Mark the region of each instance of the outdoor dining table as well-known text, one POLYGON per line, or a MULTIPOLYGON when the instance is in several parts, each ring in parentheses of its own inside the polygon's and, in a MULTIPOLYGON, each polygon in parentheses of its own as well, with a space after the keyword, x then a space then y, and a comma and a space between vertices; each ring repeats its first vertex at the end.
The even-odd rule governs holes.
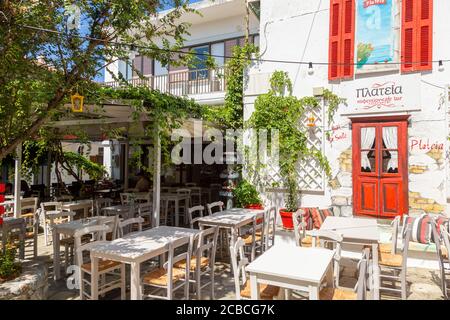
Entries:
POLYGON ((130 211, 132 211, 132 206, 131 204, 129 205, 118 205, 105 207, 101 209, 104 214, 107 215, 118 215, 123 218, 125 219, 129 218, 133 218, 130 215, 130 211))
POLYGON ((373 272, 373 292, 375 301, 379 299, 380 275, 380 271, 378 257, 378 249, 379 233, 376 219, 360 218, 342 217, 328 216, 324 221, 320 229, 323 230, 332 230, 342 235, 344 243, 348 243, 360 245, 368 245, 372 246, 373 272))
MULTIPOLYGON (((160 226, 145 231, 133 233, 121 238, 116 239, 110 242, 94 244, 91 248, 91 260, 92 270, 98 270, 98 259, 107 259, 131 265, 131 283, 130 294, 131 300, 141 300, 142 298, 140 287, 140 264, 164 253, 165 247, 170 242, 192 236, 200 232, 200 230, 165 226, 160 226)), ((98 299, 98 275, 93 271, 91 280, 92 286, 92 300, 98 299)))
POLYGON ((328 285, 333 284, 333 258, 336 251, 322 248, 308 248, 285 244, 276 244, 250 263, 246 268, 250 275, 251 300, 260 300, 260 293, 259 284, 265 284, 272 285, 291 290, 296 290, 308 292, 310 300, 319 300, 320 285, 325 281, 328 285))
POLYGON ((89 216, 89 210, 93 208, 93 201, 91 200, 79 200, 77 201, 70 202, 64 203, 62 204, 62 208, 63 210, 72 211, 83 210, 83 217, 86 218, 89 216))
POLYGON ((163 207, 167 216, 168 212, 167 211, 169 201, 170 202, 174 202, 175 212, 175 226, 179 227, 179 205, 180 201, 184 201, 185 203, 185 215, 186 217, 188 206, 188 202, 190 201, 190 197, 188 194, 166 193, 161 193, 160 196, 160 201, 165 202, 165 206, 163 207))
MULTIPOLYGON (((98 224, 98 218, 96 217, 85 219, 81 219, 59 224, 53 226, 52 234, 53 238, 53 250, 54 254, 53 257, 54 279, 57 280, 61 278, 60 269, 60 235, 65 235, 71 237, 73 237, 76 231, 81 229, 85 227, 96 225, 98 224)), ((76 248, 74 246, 74 252, 76 252, 76 248)))
POLYGON ((252 222, 254 218, 257 214, 264 213, 264 210, 258 209, 230 208, 232 209, 228 209, 214 213, 211 215, 202 217, 198 219, 199 228, 202 229, 206 226, 217 226, 220 228, 225 228, 230 229, 231 233, 231 237, 232 243, 235 243, 239 234, 239 228, 252 222))

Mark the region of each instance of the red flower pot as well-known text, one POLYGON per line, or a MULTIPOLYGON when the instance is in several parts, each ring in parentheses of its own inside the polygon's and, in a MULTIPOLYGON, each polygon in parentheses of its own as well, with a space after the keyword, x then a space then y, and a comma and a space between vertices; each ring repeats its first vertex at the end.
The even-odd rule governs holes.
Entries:
POLYGON ((284 229, 290 230, 294 230, 293 221, 292 215, 293 217, 293 212, 289 212, 285 210, 287 209, 280 209, 279 213, 281 217, 284 229))

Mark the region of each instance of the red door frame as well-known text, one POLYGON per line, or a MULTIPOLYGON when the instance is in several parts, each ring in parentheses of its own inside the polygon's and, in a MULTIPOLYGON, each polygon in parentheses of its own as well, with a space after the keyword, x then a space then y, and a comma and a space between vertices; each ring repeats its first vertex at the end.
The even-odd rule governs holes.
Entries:
POLYGON ((353 193, 353 214, 361 216, 374 216, 380 218, 393 218, 398 215, 402 215, 407 212, 408 206, 408 177, 407 122, 409 116, 388 116, 384 117, 375 117, 351 118, 352 124, 352 139, 353 143, 352 154, 353 158, 352 171, 353 193), (398 173, 380 173, 380 168, 379 151, 381 148, 382 139, 380 139, 382 126, 394 125, 398 127, 398 173), (370 126, 375 127, 377 131, 376 136, 376 161, 375 172, 371 173, 361 172, 361 163, 360 128, 370 126), (375 185, 374 194, 375 201, 373 211, 364 211, 360 206, 362 197, 360 185, 362 181, 375 185), (389 194, 389 201, 398 201, 398 213, 384 212, 381 199, 382 194, 385 195, 383 187, 390 185, 400 184, 400 189, 396 195, 389 194))

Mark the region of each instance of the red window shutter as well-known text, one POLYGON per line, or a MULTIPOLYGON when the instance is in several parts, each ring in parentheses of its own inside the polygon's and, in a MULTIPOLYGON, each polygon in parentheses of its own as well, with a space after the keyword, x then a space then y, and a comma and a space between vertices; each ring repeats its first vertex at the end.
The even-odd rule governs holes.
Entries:
POLYGON ((418 24, 418 34, 420 38, 418 46, 418 60, 420 63, 417 67, 418 70, 432 70, 432 40, 433 12, 432 6, 433 8, 432 0, 420 0, 420 4, 419 11, 417 18, 418 24))
POLYGON ((416 36, 415 38, 416 30, 414 21, 415 12, 416 0, 403 0, 402 5, 402 60, 401 58, 402 66, 402 72, 407 72, 414 71, 415 65, 413 64, 415 56, 415 51, 414 49, 416 36))
POLYGON ((422 70, 432 70, 432 43, 433 5, 432 0, 403 0, 402 9, 402 72, 408 72, 422 70))
POLYGON ((329 64, 328 68, 329 74, 329 80, 334 80, 339 79, 341 75, 339 61, 340 61, 341 35, 341 18, 342 0, 330 0, 330 20, 329 43, 329 64))
POLYGON ((343 26, 342 40, 343 42, 343 56, 342 63, 343 61, 342 72, 342 77, 347 78, 353 77, 354 71, 354 51, 355 19, 355 11, 354 0, 345 0, 344 3, 343 26))

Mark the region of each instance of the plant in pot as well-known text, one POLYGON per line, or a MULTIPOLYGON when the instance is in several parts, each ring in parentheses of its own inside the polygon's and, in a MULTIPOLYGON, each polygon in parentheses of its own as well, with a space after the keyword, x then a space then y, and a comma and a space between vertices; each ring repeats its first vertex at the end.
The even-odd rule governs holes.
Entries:
MULTIPOLYGON (((292 215, 299 207, 299 187, 297 169, 299 161, 305 161, 314 159, 329 177, 331 169, 328 162, 321 152, 310 148, 307 143, 310 130, 300 125, 303 117, 308 110, 321 107, 320 100, 315 97, 310 97, 298 98, 292 95, 292 84, 286 72, 280 71, 275 71, 270 80, 271 88, 268 93, 260 95, 255 102, 255 110, 246 124, 247 127, 259 130, 276 130, 278 133, 278 146, 274 147, 278 149, 279 160, 278 165, 282 183, 287 192, 286 207, 279 210, 283 225, 285 229, 293 229, 292 215)), ((331 113, 341 101, 341 100, 328 91, 324 95, 324 101, 333 104, 327 108, 331 113)), ((274 141, 269 141, 267 147, 269 148, 274 141)), ((267 181, 268 179, 260 178, 267 181)))
POLYGON ((259 194, 254 185, 247 181, 246 179, 241 180, 233 191, 233 195, 235 200, 235 203, 237 207, 253 209, 263 209, 262 202, 259 194))

